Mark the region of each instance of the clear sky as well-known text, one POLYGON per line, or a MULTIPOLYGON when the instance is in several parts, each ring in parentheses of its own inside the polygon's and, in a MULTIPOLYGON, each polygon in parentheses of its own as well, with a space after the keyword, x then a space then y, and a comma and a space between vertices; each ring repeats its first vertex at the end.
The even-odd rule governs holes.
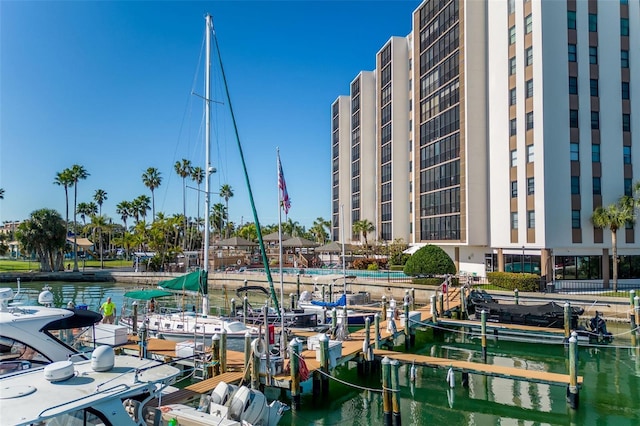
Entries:
MULTIPOLYGON (((50 207, 65 215, 64 188, 53 184, 57 172, 79 163, 91 175, 78 184, 78 202, 92 202, 95 189, 105 189, 108 197, 101 212, 120 224, 115 205, 150 192, 140 177, 149 166, 159 169, 163 180, 155 195, 156 212, 182 213, 182 181, 173 168, 183 157, 204 168, 203 106, 203 66, 204 13, 212 15, 261 225, 278 223, 276 148, 280 147, 280 155, 292 205, 288 217, 309 228, 317 217, 331 218, 331 171, 330 105, 338 96, 349 94, 349 84, 361 70, 374 70, 376 53, 391 36, 406 36, 411 28, 411 16, 420 1, 136 1, 0 1, 0 6, 0 187, 5 189, 4 200, 0 200, 0 221, 27 219, 33 210, 50 207)), ((253 221, 238 152, 218 71, 213 69, 215 107, 212 116, 212 163, 219 171, 211 177, 211 190, 217 192, 221 185, 229 183, 235 194, 229 201, 229 216, 234 223, 253 221)), ((187 216, 197 217, 198 191, 186 188, 187 216)), ((225 201, 213 194, 211 204, 225 201)))

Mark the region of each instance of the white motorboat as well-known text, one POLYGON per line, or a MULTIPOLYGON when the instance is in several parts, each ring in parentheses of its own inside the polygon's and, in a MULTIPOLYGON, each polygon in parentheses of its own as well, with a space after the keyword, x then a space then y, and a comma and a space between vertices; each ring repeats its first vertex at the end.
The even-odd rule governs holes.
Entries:
MULTIPOLYGON (((17 295, 9 288, 1 288, 0 293, 0 375, 17 370, 22 370, 44 365, 54 362, 68 360, 72 355, 81 359, 85 356, 78 353, 77 344, 86 335, 96 333, 87 333, 87 328, 91 329, 103 317, 98 313, 86 310, 52 308, 43 306, 31 306, 9 305, 10 301, 15 299, 17 295)), ((46 303, 49 294, 46 289, 39 297, 40 301, 46 303)))

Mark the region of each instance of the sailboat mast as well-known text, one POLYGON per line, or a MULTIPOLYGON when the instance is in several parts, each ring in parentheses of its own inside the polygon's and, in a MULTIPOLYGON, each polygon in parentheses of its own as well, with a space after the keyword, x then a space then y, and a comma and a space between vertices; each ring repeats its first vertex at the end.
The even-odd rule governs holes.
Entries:
MULTIPOLYGON (((286 352, 285 337, 284 307, 284 296, 283 273, 283 258, 282 235, 282 220, 281 220, 283 204, 282 196, 280 188, 278 188, 278 225, 279 247, 279 265, 280 287, 280 302, 281 300, 280 311, 281 329, 280 338, 280 352, 283 356, 286 352)), ((278 182, 283 178, 280 174, 281 166, 279 152, 279 148, 277 148, 277 176, 278 182)))
POLYGON ((208 287, 209 246, 210 238, 209 218, 210 212, 210 177, 212 170, 210 158, 210 140, 211 136, 210 129, 210 95, 210 74, 211 62, 210 58, 211 54, 211 34, 213 26, 211 15, 207 14, 205 18, 206 26, 206 50, 205 59, 206 63, 205 70, 205 165, 205 200, 204 249, 203 260, 204 264, 203 269, 205 281, 202 286, 202 313, 207 316, 209 312, 208 287))

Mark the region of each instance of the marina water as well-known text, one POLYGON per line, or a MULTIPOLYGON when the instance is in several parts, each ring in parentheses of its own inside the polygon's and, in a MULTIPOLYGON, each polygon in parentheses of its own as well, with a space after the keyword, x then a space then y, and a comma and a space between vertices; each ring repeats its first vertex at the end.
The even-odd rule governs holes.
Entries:
MULTIPOLYGON (((400 369, 401 403, 402 425, 595 425, 640 426, 640 358, 630 344, 629 324, 608 323, 608 329, 615 334, 614 345, 579 347, 579 375, 584 376, 584 385, 580 392, 580 408, 575 411, 569 409, 565 401, 566 387, 530 383, 470 374, 468 389, 461 386, 459 372, 453 389, 446 380, 447 370, 418 367, 415 383, 410 380, 410 365, 403 365, 400 369)), ((312 397, 310 381, 304 383, 301 410, 286 412, 280 425, 383 425, 383 408, 380 377, 378 373, 365 377, 359 377, 355 365, 338 367, 331 382, 329 398, 312 397)), ((488 338, 488 363, 566 374, 568 370, 568 357, 564 346, 558 345, 497 341, 488 338)), ((479 341, 459 329, 444 333, 444 337, 433 337, 433 331, 418 331, 412 353, 466 361, 483 362, 479 341)), ((70 301, 87 304, 89 309, 96 310, 110 295, 121 313, 123 294, 135 286, 122 283, 57 283, 49 283, 57 307, 63 307, 70 301)), ((22 301, 26 304, 36 304, 38 295, 45 283, 41 282, 22 283, 22 301)), ((222 306, 225 300, 238 296, 213 291, 211 295, 212 306, 222 306)), ((267 389, 267 396, 289 403, 287 396, 282 397, 279 390, 267 389)), ((396 349, 403 350, 403 345, 396 349)))

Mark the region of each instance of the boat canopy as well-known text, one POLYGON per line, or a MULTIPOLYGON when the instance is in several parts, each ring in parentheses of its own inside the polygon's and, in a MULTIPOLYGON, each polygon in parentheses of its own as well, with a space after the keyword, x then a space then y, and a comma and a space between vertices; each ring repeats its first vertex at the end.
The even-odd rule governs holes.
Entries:
POLYGON ((159 282, 158 287, 167 290, 197 292, 205 295, 204 287, 207 282, 207 273, 204 271, 199 269, 195 271, 170 280, 167 280, 159 282))
POLYGON ((333 302, 328 302, 313 300, 312 299, 311 304, 318 306, 327 307, 327 308, 340 307, 346 306, 346 296, 344 293, 337 301, 333 302))
POLYGON ((94 311, 78 309, 70 309, 74 314, 48 323, 40 330, 43 331, 61 330, 86 327, 93 325, 102 320, 102 315, 94 311))
POLYGON ((124 293, 124 297, 140 300, 145 300, 147 301, 156 298, 165 297, 174 295, 174 293, 165 290, 157 289, 144 289, 140 290, 135 290, 124 293))

